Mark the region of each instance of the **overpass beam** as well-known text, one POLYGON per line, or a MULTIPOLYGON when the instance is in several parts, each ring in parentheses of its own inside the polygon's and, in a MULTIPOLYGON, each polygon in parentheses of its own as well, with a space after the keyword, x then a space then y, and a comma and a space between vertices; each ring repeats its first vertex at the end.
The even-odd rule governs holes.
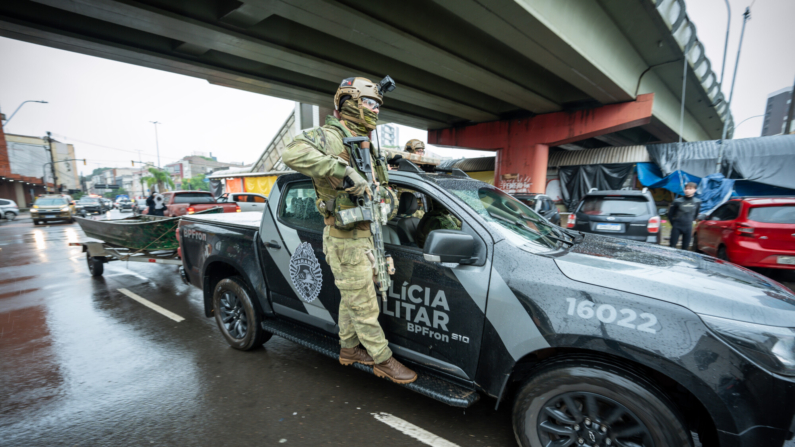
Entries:
POLYGON ((556 112, 523 119, 497 121, 459 127, 428 131, 428 144, 461 147, 482 150, 493 150, 497 152, 495 163, 495 185, 500 188, 519 193, 545 193, 549 146, 557 146, 648 124, 651 120, 654 94, 643 94, 634 101, 572 112, 556 112))

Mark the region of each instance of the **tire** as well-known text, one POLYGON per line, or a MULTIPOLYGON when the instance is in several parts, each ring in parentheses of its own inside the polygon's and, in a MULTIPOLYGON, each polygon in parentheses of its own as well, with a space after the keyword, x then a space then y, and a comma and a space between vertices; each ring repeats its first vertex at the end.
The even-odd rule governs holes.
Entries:
POLYGON ((91 276, 95 277, 102 276, 104 271, 104 264, 101 258, 93 257, 87 252, 86 257, 88 268, 91 276))
POLYGON ((730 262, 726 249, 725 245, 721 245, 718 249, 716 256, 717 258, 725 261, 730 262))
POLYGON ((36 226, 40 225, 40 221, 36 220, 33 221, 34 225, 35 226, 36 226))
POLYGON ((16 213, 12 212, 7 212, 4 217, 9 221, 13 221, 15 220, 17 216, 16 213))
POLYGON ((570 358, 552 361, 525 382, 516 396, 513 409, 513 427, 518 444, 524 447, 537 447, 559 444, 551 442, 560 439, 560 445, 583 445, 601 445, 620 445, 667 447, 692 447, 692 440, 679 412, 666 396, 656 385, 628 369, 608 364, 596 359, 586 358, 570 358), (637 428, 638 435, 624 435, 620 434, 637 428), (588 402, 593 402, 592 411, 587 407, 588 402), (616 410, 624 411, 618 416, 614 416, 616 410), (617 438, 624 443, 619 444, 617 438))
POLYGON ((264 331, 261 326, 262 317, 253 304, 252 295, 242 279, 236 276, 224 279, 218 282, 213 291, 213 306, 216 323, 227 342, 232 348, 245 351, 257 348, 270 339, 272 334, 264 331))

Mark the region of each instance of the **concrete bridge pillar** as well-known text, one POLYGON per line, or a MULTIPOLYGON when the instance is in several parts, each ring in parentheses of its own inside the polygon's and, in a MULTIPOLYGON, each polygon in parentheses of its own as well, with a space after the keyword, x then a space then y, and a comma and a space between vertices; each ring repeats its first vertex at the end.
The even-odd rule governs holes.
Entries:
POLYGON ((654 94, 638 95, 636 101, 602 106, 597 108, 572 112, 556 112, 522 119, 497 121, 445 129, 432 130, 428 132, 428 144, 496 151, 494 186, 515 193, 534 192, 545 193, 548 158, 548 147, 565 144, 646 124, 651 121, 654 94))

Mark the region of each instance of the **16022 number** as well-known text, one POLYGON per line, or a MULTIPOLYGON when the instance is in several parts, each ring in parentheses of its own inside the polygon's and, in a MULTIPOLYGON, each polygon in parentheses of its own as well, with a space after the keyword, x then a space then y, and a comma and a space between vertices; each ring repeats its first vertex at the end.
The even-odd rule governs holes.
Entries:
POLYGON ((609 304, 601 304, 597 306, 593 302, 585 300, 577 302, 576 298, 567 298, 568 306, 568 315, 576 315, 583 319, 590 319, 595 316, 600 322, 607 324, 614 324, 623 327, 649 333, 656 334, 657 330, 653 327, 657 325, 658 319, 654 314, 648 313, 641 313, 639 316, 636 311, 626 308, 618 310, 613 306, 609 304), (641 320, 641 324, 637 324, 638 316, 641 320))

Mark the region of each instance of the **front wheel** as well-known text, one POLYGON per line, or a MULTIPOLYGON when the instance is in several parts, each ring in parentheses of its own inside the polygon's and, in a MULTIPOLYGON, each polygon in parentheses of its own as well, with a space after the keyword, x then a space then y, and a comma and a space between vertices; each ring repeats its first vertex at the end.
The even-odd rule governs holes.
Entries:
POLYGON ((513 427, 518 443, 524 447, 561 446, 582 446, 692 447, 690 435, 678 411, 662 391, 651 382, 628 370, 595 360, 583 359, 556 360, 529 379, 523 386, 516 397, 513 410, 513 427))
POLYGON ((270 339, 272 334, 264 331, 260 324, 262 320, 252 301, 252 296, 249 292, 243 280, 239 277, 232 277, 221 280, 215 287, 213 294, 213 306, 216 323, 227 342, 232 348, 245 351, 257 348, 270 339))

